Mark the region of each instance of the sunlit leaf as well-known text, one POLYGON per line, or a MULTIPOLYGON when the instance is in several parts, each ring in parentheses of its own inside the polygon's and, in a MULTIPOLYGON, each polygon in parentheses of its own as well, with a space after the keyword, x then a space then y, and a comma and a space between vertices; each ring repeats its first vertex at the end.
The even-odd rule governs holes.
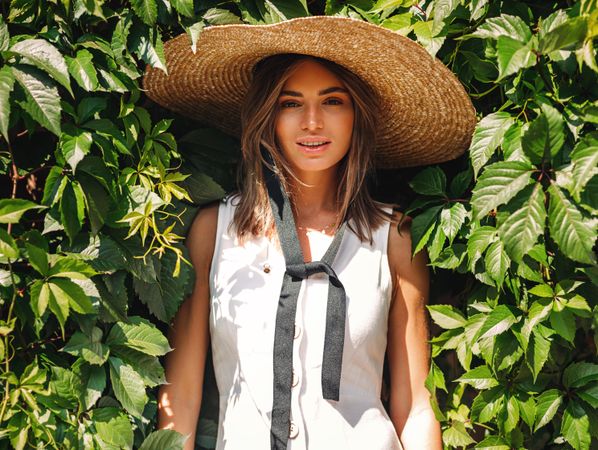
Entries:
POLYGON ((487 162, 501 143, 506 132, 513 123, 514 119, 508 112, 498 112, 487 115, 477 124, 469 150, 469 153, 476 178, 480 170, 487 162))

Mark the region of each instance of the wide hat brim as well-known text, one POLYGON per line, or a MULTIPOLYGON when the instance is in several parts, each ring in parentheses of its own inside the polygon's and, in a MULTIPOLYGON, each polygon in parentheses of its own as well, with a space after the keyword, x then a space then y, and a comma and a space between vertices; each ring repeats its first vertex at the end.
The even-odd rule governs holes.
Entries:
POLYGON ((148 96, 162 106, 236 136, 240 136, 240 108, 249 86, 254 65, 267 56, 283 53, 307 54, 330 60, 350 70, 364 80, 379 96, 381 103, 375 158, 377 167, 393 168, 414 166, 442 162, 456 158, 468 148, 476 122, 475 111, 468 94, 454 74, 416 42, 394 32, 359 20, 327 16, 315 16, 295 19, 271 25, 225 25, 206 28, 199 36, 194 54, 188 35, 184 34, 170 40, 164 45, 168 75, 156 68, 148 68, 142 82, 148 96))

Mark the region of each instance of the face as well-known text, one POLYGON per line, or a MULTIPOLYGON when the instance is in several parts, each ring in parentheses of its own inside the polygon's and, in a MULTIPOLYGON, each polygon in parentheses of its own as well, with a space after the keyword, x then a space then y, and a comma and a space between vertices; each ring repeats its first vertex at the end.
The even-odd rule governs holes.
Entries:
POLYGON ((275 119, 276 137, 286 159, 300 177, 302 173, 334 170, 339 162, 347 153, 350 147, 354 117, 353 103, 350 95, 338 77, 324 66, 313 60, 307 59, 297 63, 296 69, 283 86, 278 102, 279 109, 275 119))

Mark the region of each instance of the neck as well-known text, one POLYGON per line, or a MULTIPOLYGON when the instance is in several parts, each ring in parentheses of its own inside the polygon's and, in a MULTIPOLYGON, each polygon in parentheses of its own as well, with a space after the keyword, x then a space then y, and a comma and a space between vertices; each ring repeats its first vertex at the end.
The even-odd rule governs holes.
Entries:
POLYGON ((324 214, 338 214, 337 194, 338 184, 336 169, 331 170, 319 172, 296 173, 301 183, 294 180, 291 182, 292 198, 295 214, 297 218, 312 218, 324 214))

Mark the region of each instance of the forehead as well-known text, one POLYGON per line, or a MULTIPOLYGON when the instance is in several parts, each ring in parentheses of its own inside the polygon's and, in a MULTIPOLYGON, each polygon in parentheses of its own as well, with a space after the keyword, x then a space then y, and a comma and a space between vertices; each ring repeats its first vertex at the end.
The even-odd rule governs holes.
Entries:
POLYGON ((337 75, 320 62, 312 59, 305 59, 297 62, 293 65, 292 73, 284 84, 283 89, 300 90, 301 87, 308 88, 312 87, 316 89, 332 87, 346 87, 337 75))

